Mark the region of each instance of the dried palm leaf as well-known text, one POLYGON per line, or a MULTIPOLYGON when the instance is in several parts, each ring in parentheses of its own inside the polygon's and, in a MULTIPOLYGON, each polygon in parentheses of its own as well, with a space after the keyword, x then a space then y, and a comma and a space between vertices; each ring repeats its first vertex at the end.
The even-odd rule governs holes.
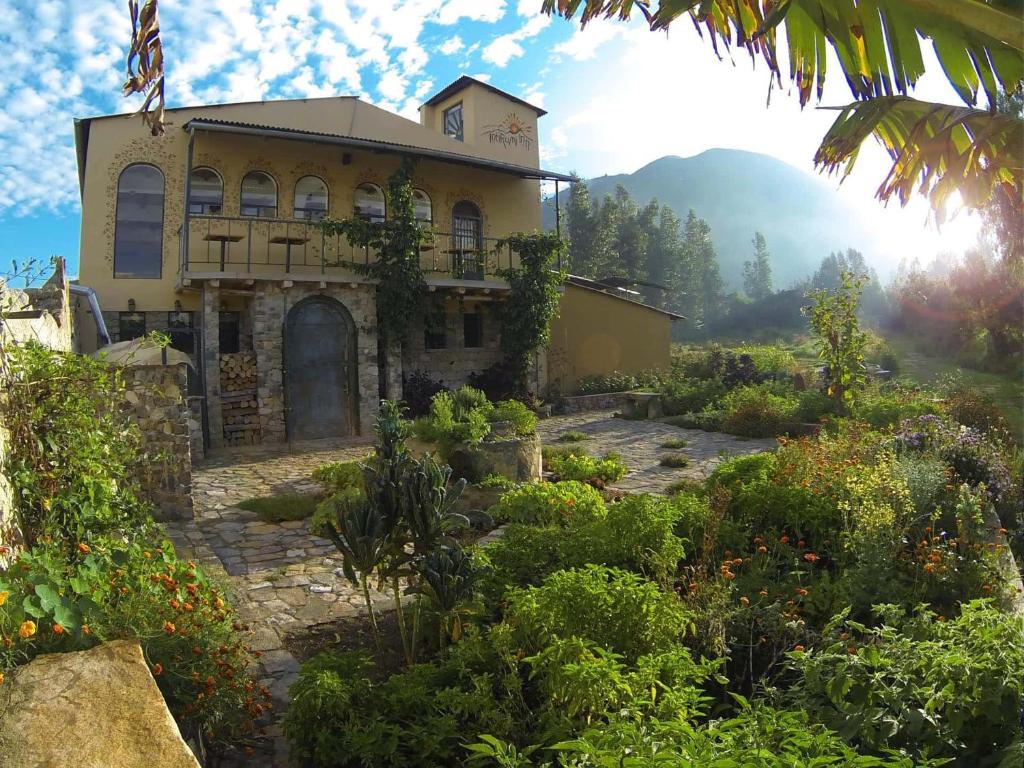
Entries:
POLYGON ((154 136, 162 135, 164 131, 165 100, 164 91, 164 64, 160 34, 157 0, 145 0, 141 7, 138 0, 129 0, 128 4, 132 27, 132 36, 126 63, 127 79, 122 88, 125 97, 138 92, 144 94, 144 100, 138 111, 154 136))

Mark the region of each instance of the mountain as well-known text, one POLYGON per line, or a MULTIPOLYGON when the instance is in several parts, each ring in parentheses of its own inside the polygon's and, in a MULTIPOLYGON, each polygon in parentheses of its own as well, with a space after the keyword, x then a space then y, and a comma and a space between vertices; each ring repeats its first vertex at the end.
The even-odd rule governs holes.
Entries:
MULTIPOLYGON (((753 255, 752 239, 756 230, 764 233, 772 259, 773 281, 777 290, 811 274, 829 252, 852 247, 862 252, 870 264, 876 243, 874 234, 860 214, 846 204, 829 184, 778 159, 758 153, 728 149, 710 149, 692 157, 665 156, 630 174, 607 175, 586 181, 593 201, 602 200, 606 194, 613 195, 617 185, 622 184, 641 207, 655 197, 684 220, 691 208, 710 224, 723 276, 732 289, 740 287, 742 263, 753 255)), ((544 227, 554 229, 553 197, 544 202, 544 227)), ((568 203, 568 190, 561 191, 563 212, 568 203)))

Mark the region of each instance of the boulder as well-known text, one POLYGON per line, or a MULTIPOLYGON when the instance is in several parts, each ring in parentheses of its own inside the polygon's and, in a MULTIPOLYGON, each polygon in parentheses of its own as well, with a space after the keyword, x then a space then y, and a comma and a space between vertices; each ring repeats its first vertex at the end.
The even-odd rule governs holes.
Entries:
POLYGON ((86 651, 40 656, 14 672, 0 689, 0 751, 4 765, 49 768, 76 766, 102 768, 199 768, 199 763, 182 738, 147 665, 138 641, 113 641, 86 651))

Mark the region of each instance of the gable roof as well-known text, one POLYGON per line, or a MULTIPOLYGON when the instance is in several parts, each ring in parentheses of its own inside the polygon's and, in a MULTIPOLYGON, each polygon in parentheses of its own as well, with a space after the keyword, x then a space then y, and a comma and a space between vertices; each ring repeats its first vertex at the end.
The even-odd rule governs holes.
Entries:
POLYGON ((463 75, 437 93, 425 102, 423 106, 434 106, 462 90, 474 84, 530 109, 536 113, 538 117, 544 116, 547 112, 518 97, 485 82, 469 76, 463 75))

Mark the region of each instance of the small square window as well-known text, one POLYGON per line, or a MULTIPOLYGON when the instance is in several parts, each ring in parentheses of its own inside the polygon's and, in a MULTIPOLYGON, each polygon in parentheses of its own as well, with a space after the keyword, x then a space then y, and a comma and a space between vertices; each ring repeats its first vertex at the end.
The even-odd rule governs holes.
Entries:
POLYGON ((231 354, 239 352, 240 322, 240 314, 236 311, 221 311, 219 314, 219 352, 222 354, 231 354))
POLYGON ((191 355, 194 351, 193 313, 185 311, 168 312, 167 326, 172 348, 179 350, 191 355))
POLYGON ((119 312, 119 341, 126 341, 142 337, 146 335, 146 322, 144 313, 138 312, 119 312))
POLYGON ((483 315, 477 312, 463 314, 464 346, 467 348, 478 348, 483 346, 483 315))
POLYGON ((445 110, 443 114, 443 127, 444 135, 448 136, 460 141, 464 141, 464 128, 462 102, 445 110))

